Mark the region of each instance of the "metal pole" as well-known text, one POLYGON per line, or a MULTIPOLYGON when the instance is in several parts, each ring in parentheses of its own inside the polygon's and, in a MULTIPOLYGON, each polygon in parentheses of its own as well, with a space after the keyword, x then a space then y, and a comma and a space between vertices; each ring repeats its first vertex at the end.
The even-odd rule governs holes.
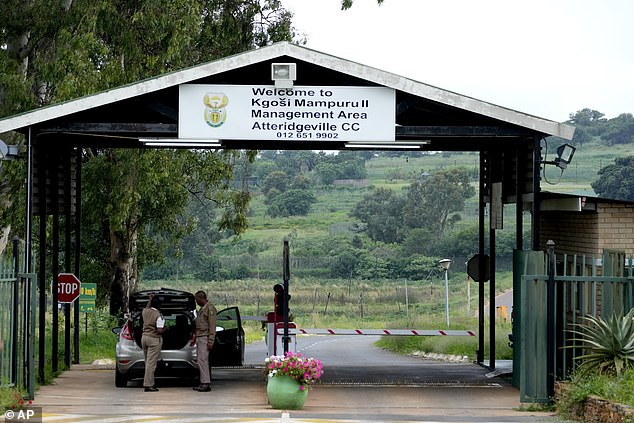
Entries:
POLYGON ((555 244, 553 240, 547 240, 548 270, 547 295, 547 346, 546 348, 547 358, 546 362, 547 366, 547 394, 548 398, 554 398, 555 370, 555 356, 556 352, 555 331, 555 255, 554 250, 555 244))
POLYGON ((471 316, 471 279, 468 275, 467 277, 467 317, 470 318, 471 316))
POLYGON ((446 299, 445 303, 446 307, 445 306, 446 316, 446 324, 448 328, 450 323, 449 320, 449 300, 448 279, 448 271, 449 270, 445 269, 445 289, 446 299))
MULTIPOLYGON (((81 279, 80 272, 80 257, 81 247, 80 243, 81 237, 81 193, 82 149, 77 147, 76 154, 76 173, 75 196, 75 213, 74 217, 75 233, 74 272, 77 278, 81 279)), ((73 310, 74 318, 74 357, 73 364, 80 364, 80 326, 79 328, 80 314, 78 299, 73 310)), ((86 312, 86 334, 87 332, 87 314, 86 312)))
POLYGON ((58 371, 59 353, 59 313, 58 290, 59 260, 59 226, 60 222, 59 215, 59 155, 57 155, 51 165, 52 193, 52 215, 53 213, 52 228, 53 243, 52 260, 53 284, 51 289, 52 293, 52 349, 51 353, 52 369, 54 373, 58 371))
POLYGON ((16 235, 13 239, 14 280, 13 293, 13 308, 12 331, 11 374, 10 381, 15 386, 17 386, 17 372, 18 350, 18 332, 19 310, 19 263, 19 239, 16 235))
POLYGON ((290 268, 289 257, 289 242, 285 238, 283 246, 283 281, 284 291, 283 295, 284 309, 284 333, 283 337, 284 351, 285 355, 289 350, 289 343, 290 339, 289 332, 289 291, 290 268))
MULTIPOLYGON (((71 220, 71 191, 72 159, 71 155, 72 149, 64 150, 64 188, 64 199, 64 266, 65 272, 72 273, 71 266, 71 237, 72 233, 71 220)), ((70 368, 71 360, 71 315, 70 311, 71 303, 64 304, 64 330, 65 334, 64 341, 64 361, 66 368, 70 368)), ((78 300, 73 303, 73 308, 77 308, 78 300)))
POLYGON ((489 237, 490 245, 489 250, 490 254, 489 261, 489 325, 490 323, 489 332, 489 368, 493 370, 496 368, 495 358, 496 352, 496 292, 495 275, 496 259, 495 248, 496 230, 490 227, 490 233, 489 237))
POLYGON ((484 283, 485 269, 482 260, 485 253, 484 224, 485 226, 485 210, 486 204, 484 200, 485 190, 485 181, 487 177, 486 169, 487 165, 488 152, 480 152, 480 165, 479 188, 479 227, 478 258, 479 262, 478 305, 478 340, 477 363, 481 365, 484 361, 484 345, 485 341, 484 332, 485 332, 484 311, 485 303, 484 305, 485 287, 484 283))
POLYGON ((27 150, 26 155, 27 159, 26 168, 26 200, 25 223, 25 240, 24 263, 24 271, 29 275, 25 280, 24 307, 24 315, 25 319, 24 324, 24 379, 30 400, 34 398, 35 381, 33 372, 34 368, 34 328, 35 322, 32 318, 31 312, 33 281, 34 280, 31 276, 32 268, 31 258, 32 250, 32 227, 33 219, 32 210, 33 178, 32 180, 33 167, 32 130, 29 126, 27 137, 27 150), (33 330, 30 328, 33 324, 33 330))
POLYGON ((46 311, 47 307, 46 292, 46 269, 47 219, 46 189, 47 169, 45 165, 44 154, 41 146, 37 148, 38 166, 38 200, 39 208, 38 212, 39 218, 39 263, 38 274, 39 296, 38 349, 38 380, 43 385, 45 381, 45 372, 46 358, 45 354, 46 348, 45 344, 46 336, 46 311))

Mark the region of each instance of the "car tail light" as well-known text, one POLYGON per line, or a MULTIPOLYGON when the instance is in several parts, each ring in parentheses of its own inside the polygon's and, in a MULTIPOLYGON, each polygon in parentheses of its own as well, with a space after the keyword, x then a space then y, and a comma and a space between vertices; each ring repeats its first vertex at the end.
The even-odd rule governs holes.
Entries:
POLYGON ((131 332, 129 327, 129 323, 126 323, 123 327, 120 333, 122 339, 129 340, 134 340, 134 339, 131 332))
POLYGON ((195 342, 195 331, 191 331, 193 332, 191 333, 189 343, 190 345, 195 342))

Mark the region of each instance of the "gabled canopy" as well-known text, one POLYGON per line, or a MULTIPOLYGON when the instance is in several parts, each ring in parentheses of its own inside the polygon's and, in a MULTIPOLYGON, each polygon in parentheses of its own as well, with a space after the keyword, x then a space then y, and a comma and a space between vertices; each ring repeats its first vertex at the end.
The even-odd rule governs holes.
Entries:
MULTIPOLYGON (((63 141, 56 137, 56 142, 70 142, 74 145, 140 147, 139 137, 178 137, 178 86, 189 83, 206 84, 271 85, 271 62, 292 62, 297 64, 297 86, 380 86, 394 89, 396 93, 395 118, 395 140, 425 140, 430 142, 421 149, 436 150, 482 151, 510 139, 542 137, 552 135, 571 140, 574 128, 570 126, 526 114, 435 87, 400 76, 289 43, 283 42, 186 69, 70 101, 49 106, 0 120, 0 133, 14 130, 24 132, 30 126, 36 133, 65 134, 63 141)), ((285 148, 336 149, 332 142, 310 142, 222 140, 226 148, 285 148)))
MULTIPOLYGON (((257 86, 272 86, 270 66, 274 63, 296 63, 296 86, 321 87, 387 87, 394 99, 393 116, 384 116, 387 127, 391 141, 420 141, 415 148, 434 151, 476 151, 480 153, 479 257, 484 257, 484 205, 489 204, 490 229, 501 229, 504 203, 516 202, 516 246, 522 248, 523 210, 530 206, 533 216, 539 216, 539 199, 540 139, 551 135, 570 140, 574 131, 572 127, 477 100, 390 73, 288 43, 280 43, 67 102, 46 107, 0 120, 0 132, 17 131, 28 133, 27 179, 28 189, 26 262, 30 260, 32 215, 40 213, 40 229, 46 239, 46 214, 72 213, 72 203, 80 205, 81 185, 72 180, 82 174, 78 170, 82 148, 105 147, 149 148, 142 138, 177 138, 179 134, 179 95, 182 86, 194 84, 257 86), (394 137, 389 128, 394 124, 394 137)), ((345 142, 314 140, 220 139, 222 148, 335 150, 346 148, 345 142)), ((40 303, 46 311, 45 292, 47 253, 44 241, 40 246, 40 303)), ((489 235, 491 261, 490 292, 495 293, 495 230, 489 235)), ((484 318, 480 317, 478 362, 483 363, 484 347, 484 318)), ((531 220, 533 249, 539 248, 539 218, 531 220)), ((491 366, 495 368, 495 345, 489 348, 491 366)), ((480 300, 484 302, 484 283, 478 285, 480 300)), ((495 318, 495 301, 490 304, 490 320, 495 318)), ((495 324, 489 327, 491 340, 495 338, 495 324)), ((44 358, 43 337, 41 333, 40 358, 44 358)), ((76 262, 80 261, 79 243, 76 243, 76 262)), ((484 266, 480 266, 480 278, 484 280, 484 266)), ((60 236, 58 227, 53 236, 60 236)))

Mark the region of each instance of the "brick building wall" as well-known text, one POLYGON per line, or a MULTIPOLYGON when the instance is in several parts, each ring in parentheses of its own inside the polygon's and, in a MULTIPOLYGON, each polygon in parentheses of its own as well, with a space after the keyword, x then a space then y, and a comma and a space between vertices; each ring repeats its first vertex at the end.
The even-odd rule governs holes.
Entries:
POLYGON ((540 236, 541 249, 546 251, 546 242, 552 239, 555 243, 555 251, 559 254, 567 254, 596 255, 600 254, 599 249, 599 241, 600 233, 598 225, 599 217, 598 212, 567 212, 549 211, 541 213, 540 218, 541 231, 540 236))
POLYGON ((622 203, 608 203, 600 202, 598 205, 598 227, 599 239, 598 247, 601 251, 604 249, 613 249, 625 251, 626 256, 634 255, 634 205, 622 203))
POLYGON ((597 199, 596 210, 572 211, 544 211, 540 213, 540 222, 541 228, 540 239, 541 250, 545 250, 547 240, 554 240, 556 254, 567 254, 590 255, 600 258, 604 249, 624 250, 627 256, 634 255, 634 204, 607 200, 597 199))

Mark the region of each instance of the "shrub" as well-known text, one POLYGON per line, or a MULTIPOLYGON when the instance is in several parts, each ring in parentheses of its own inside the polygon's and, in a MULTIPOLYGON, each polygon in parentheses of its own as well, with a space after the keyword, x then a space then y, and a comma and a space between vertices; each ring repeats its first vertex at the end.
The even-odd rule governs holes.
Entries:
POLYGON ((634 362, 634 308, 625 315, 612 315, 607 319, 592 316, 584 317, 585 322, 581 324, 575 324, 572 333, 579 336, 572 340, 577 344, 572 347, 584 347, 584 354, 576 358, 582 361, 579 371, 583 373, 592 371, 601 374, 621 375, 624 370, 631 367, 634 362))

